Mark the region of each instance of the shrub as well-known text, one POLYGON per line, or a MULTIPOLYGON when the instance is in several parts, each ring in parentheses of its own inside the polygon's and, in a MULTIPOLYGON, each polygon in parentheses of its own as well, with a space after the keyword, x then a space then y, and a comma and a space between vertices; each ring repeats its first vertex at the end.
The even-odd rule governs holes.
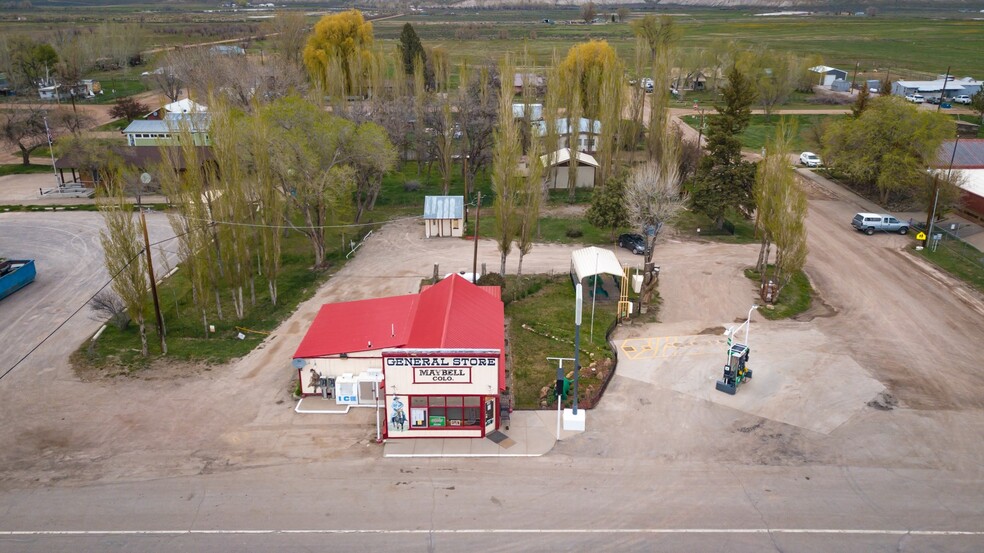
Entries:
POLYGON ((404 192, 418 192, 421 188, 421 183, 416 180, 412 180, 404 183, 404 192))
POLYGON ((483 286, 495 286, 504 287, 506 283, 504 278, 501 274, 497 273, 488 273, 483 275, 477 280, 476 285, 483 286))
POLYGON ((566 230, 565 235, 570 238, 579 238, 583 236, 583 230, 579 227, 570 227, 566 230))

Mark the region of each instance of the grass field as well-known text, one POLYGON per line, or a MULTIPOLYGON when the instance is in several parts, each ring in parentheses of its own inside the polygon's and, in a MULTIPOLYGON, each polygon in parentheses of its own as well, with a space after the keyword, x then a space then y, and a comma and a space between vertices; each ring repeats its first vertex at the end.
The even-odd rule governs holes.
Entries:
MULTIPOLYGON (((803 115, 752 115, 749 126, 741 136, 743 147, 758 151, 774 138, 776 125, 783 119, 796 125, 797 133, 792 142, 792 148, 794 152, 819 149, 819 145, 815 139, 816 127, 825 125, 844 116, 840 115, 801 114, 803 115)), ((693 128, 697 128, 699 121, 699 116, 684 116, 682 119, 693 128)))
MULTIPOLYGON (((509 321, 510 366, 513 376, 513 390, 516 408, 535 408, 539 406, 541 389, 546 386, 553 388, 556 380, 557 365, 545 357, 571 357, 573 353, 573 307, 575 300, 574 288, 568 275, 549 277, 538 275, 530 278, 546 280, 539 291, 523 299, 509 303, 504 311, 509 321)), ((600 295, 595 307, 593 338, 590 328, 590 295, 584 294, 585 305, 581 333, 581 360, 582 369, 578 397, 586 398, 588 387, 598 389, 601 383, 599 376, 588 368, 592 360, 608 358, 611 354, 605 341, 605 331, 615 318, 617 297, 610 277, 605 277, 604 284, 609 294, 608 299, 600 295)))
MULTIPOLYGON (((282 269, 278 282, 278 303, 275 307, 270 303, 266 283, 260 278, 256 284, 256 306, 249 306, 249 291, 245 290, 247 310, 244 318, 237 320, 227 292, 223 294, 224 319, 218 319, 213 303, 209 310, 209 323, 215 325, 216 331, 206 339, 201 315, 193 305, 191 288, 186 271, 179 270, 158 287, 162 311, 167 331, 168 359, 174 361, 190 361, 207 364, 220 364, 248 353, 254 347, 304 300, 311 296, 329 274, 310 270, 311 256, 307 239, 296 233, 291 233, 283 244, 282 269), (245 339, 238 339, 239 328, 247 328, 261 333, 245 332, 245 339)), ((154 328, 152 307, 148 305, 146 311, 150 355, 145 358, 140 355, 140 339, 135 322, 124 331, 109 325, 94 346, 83 345, 74 356, 76 367, 83 371, 105 371, 110 374, 124 374, 148 369, 154 360, 159 359, 158 337, 154 328)), ((329 257, 332 267, 344 262, 344 256, 335 250, 329 257)), ((158 265, 158 271, 164 273, 164 268, 158 265)))

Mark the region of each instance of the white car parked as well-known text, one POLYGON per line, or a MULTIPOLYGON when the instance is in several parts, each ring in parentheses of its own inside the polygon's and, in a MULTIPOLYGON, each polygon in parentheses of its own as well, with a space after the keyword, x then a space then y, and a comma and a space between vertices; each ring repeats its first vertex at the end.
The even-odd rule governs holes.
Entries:
POLYGON ((913 94, 905 96, 906 100, 907 100, 913 103, 920 104, 924 103, 925 100, 923 96, 919 94, 913 94))
POLYGON ((971 97, 968 95, 960 95, 953 98, 952 101, 955 103, 963 104, 967 105, 971 104, 971 97))
POLYGON ((810 167, 818 167, 822 165, 821 158, 817 154, 810 152, 803 152, 800 156, 800 163, 805 166, 810 167))

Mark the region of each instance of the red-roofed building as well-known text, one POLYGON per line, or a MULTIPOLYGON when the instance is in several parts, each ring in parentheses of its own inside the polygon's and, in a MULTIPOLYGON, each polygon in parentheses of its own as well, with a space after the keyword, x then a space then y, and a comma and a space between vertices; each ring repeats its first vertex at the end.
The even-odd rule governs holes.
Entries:
POLYGON ((417 294, 331 304, 322 307, 295 353, 294 358, 303 395, 314 395, 325 386, 339 404, 375 404, 373 390, 382 375, 387 437, 481 437, 499 426, 499 394, 505 387, 504 310, 499 287, 478 287, 456 274, 426 288, 417 294))

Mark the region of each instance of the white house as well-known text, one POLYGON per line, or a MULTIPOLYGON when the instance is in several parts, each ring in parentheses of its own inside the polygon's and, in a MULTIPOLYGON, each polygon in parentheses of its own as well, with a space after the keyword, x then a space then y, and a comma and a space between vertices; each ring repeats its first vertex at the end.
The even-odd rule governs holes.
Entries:
POLYGON ((913 81, 903 80, 895 81, 892 85, 892 95, 905 96, 917 93, 927 97, 932 96, 942 96, 946 98, 962 95, 974 95, 980 90, 984 82, 968 77, 957 79, 951 76, 947 78, 941 74, 938 79, 930 81, 913 81))
POLYGON ((577 187, 593 187, 595 183, 595 176, 599 163, 591 156, 582 152, 574 151, 569 148, 563 148, 551 154, 541 156, 540 161, 544 168, 544 181, 548 189, 566 189, 568 185, 569 174, 573 167, 576 172, 575 182, 577 187))
MULTIPOLYGON (((568 119, 564 118, 557 119, 555 123, 557 133, 559 137, 559 147, 564 148, 572 147, 580 152, 592 153, 597 150, 601 127, 601 121, 581 117, 577 123, 576 140, 571 141, 574 130, 568 119)), ((547 135, 547 123, 544 119, 533 123, 534 131, 539 138, 547 135)))

